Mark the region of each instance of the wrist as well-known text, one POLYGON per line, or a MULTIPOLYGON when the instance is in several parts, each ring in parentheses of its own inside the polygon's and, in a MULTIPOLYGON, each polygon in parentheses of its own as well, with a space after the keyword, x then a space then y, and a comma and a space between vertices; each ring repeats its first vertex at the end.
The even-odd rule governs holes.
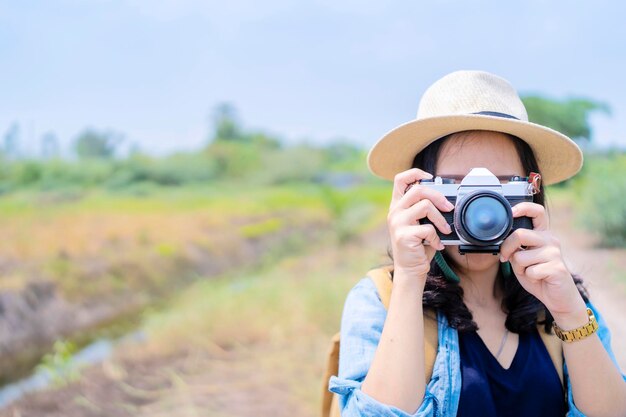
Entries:
POLYGON ((591 309, 587 308, 587 312, 588 320, 586 324, 569 330, 565 330, 559 327, 555 321, 553 324, 553 329, 557 337, 563 341, 569 343, 582 340, 594 334, 599 328, 597 321, 593 312, 591 309))
POLYGON ((411 290, 423 292, 426 280, 426 273, 420 273, 410 269, 398 268, 394 268, 393 281, 393 287, 396 288, 400 287, 407 290, 411 290))
POLYGON ((570 311, 566 312, 554 313, 551 312, 555 322, 561 329, 568 330, 577 328, 584 325, 588 323, 589 319, 586 306, 583 301, 580 305, 570 311))

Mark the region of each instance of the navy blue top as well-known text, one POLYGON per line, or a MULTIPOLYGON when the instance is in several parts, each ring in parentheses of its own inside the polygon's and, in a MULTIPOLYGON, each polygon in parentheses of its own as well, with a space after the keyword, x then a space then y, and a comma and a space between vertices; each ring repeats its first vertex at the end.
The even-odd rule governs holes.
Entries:
POLYGON ((462 385, 457 416, 507 417, 520 416, 532 416, 543 417, 564 416, 566 412, 564 392, 557 371, 536 328, 532 332, 520 334, 518 347, 509 369, 503 368, 486 346, 480 337, 475 331, 459 333, 462 385))

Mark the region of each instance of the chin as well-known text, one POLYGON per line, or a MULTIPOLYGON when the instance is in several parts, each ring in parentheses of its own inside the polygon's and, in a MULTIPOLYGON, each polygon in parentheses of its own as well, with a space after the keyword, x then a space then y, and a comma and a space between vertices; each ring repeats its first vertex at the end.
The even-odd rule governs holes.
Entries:
POLYGON ((491 268, 495 264, 500 264, 499 256, 488 253, 475 253, 460 255, 458 250, 458 246, 446 246, 445 252, 452 261, 464 267, 468 267, 472 270, 485 270, 491 268))

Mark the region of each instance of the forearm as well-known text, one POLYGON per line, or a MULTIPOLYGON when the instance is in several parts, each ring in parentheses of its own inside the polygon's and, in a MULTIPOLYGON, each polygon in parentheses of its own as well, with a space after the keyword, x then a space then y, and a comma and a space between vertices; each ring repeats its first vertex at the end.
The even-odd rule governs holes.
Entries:
MULTIPOLYGON (((563 351, 571 383, 574 402, 579 410, 590 417, 615 416, 626 416, 626 383, 604 347, 597 333, 584 339, 570 343, 563 343, 563 351)), ((587 320, 587 313, 582 306, 577 313, 564 316, 555 316, 556 324, 565 329, 577 328, 587 320)))
POLYGON ((411 414, 415 412, 422 403, 425 391, 424 338, 424 324, 422 303, 423 285, 402 275, 402 271, 397 271, 394 275, 394 285, 386 318, 381 337, 368 373, 361 387, 362 391, 379 401, 399 408, 411 414))

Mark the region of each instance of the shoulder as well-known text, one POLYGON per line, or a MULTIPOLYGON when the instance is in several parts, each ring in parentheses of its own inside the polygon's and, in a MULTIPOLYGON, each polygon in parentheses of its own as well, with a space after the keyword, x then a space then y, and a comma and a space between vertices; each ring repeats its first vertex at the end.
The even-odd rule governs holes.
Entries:
POLYGON ((374 282, 369 276, 363 276, 352 288, 348 294, 348 298, 352 298, 365 299, 371 302, 376 300, 380 302, 381 299, 374 282))
POLYGON ((392 290, 392 275, 393 265, 386 265, 370 269, 364 276, 352 289, 348 295, 347 302, 362 302, 379 308, 382 306, 385 312, 389 303, 392 290))
POLYGON ((371 278, 367 276, 364 276, 353 286, 347 295, 344 307, 344 317, 352 313, 357 314, 362 317, 368 313, 376 313, 376 316, 386 312, 375 284, 371 278))
POLYGON ((344 304, 341 325, 342 340, 345 336, 356 335, 363 336, 366 334, 370 336, 381 332, 386 316, 386 310, 382 302, 375 284, 369 276, 364 276, 352 287, 347 296, 344 304))

